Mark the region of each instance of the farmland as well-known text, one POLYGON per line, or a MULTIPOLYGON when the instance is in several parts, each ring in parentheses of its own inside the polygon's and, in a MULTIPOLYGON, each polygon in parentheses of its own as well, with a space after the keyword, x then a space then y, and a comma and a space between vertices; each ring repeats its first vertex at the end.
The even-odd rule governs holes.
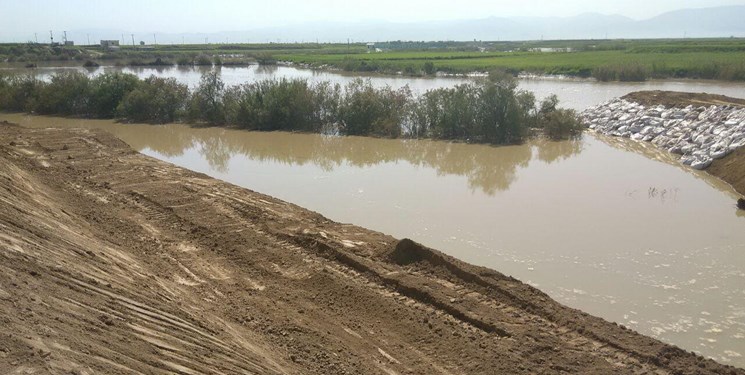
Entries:
POLYGON ((651 79, 684 78, 745 81, 745 38, 721 39, 584 40, 505 42, 381 42, 369 47, 364 43, 335 44, 313 43, 223 44, 124 46, 115 51, 105 51, 97 46, 67 47, 52 48, 44 45, 32 44, 0 45, 0 61, 30 63, 65 60, 81 61, 94 60, 105 64, 142 65, 152 64, 161 65, 229 65, 247 64, 252 62, 273 63, 278 60, 316 68, 327 68, 353 72, 368 72, 416 76, 438 74, 462 74, 495 70, 503 70, 513 73, 560 75, 591 77, 604 81, 640 81, 651 79))

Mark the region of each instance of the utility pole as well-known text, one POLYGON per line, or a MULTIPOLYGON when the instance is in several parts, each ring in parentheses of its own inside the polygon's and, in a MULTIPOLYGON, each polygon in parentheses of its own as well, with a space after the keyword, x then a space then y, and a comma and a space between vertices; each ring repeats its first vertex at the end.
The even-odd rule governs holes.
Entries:
POLYGON ((135 40, 133 34, 131 34, 133 49, 135 46, 135 40))
POLYGON ((63 31, 63 41, 66 45, 67 41, 67 38, 66 31, 63 31))
POLYGON ((54 43, 53 33, 52 30, 48 31, 50 32, 50 40, 52 41, 49 43, 53 45, 54 43))
POLYGON ((156 35, 154 34, 153 33, 154 45, 157 45, 156 35))
POLYGON ((90 38, 89 34, 86 34, 87 38, 87 45, 90 45, 90 38))
POLYGON ((34 33, 35 39, 35 43, 38 44, 38 36, 36 32, 34 33))

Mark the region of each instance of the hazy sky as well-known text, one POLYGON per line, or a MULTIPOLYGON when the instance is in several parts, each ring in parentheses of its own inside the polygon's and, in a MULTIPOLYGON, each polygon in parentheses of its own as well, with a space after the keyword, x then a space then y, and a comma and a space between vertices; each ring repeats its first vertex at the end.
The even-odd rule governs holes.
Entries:
POLYGON ((745 5, 745 0, 509 0, 385 0, 363 1, 339 0, 266 0, 262 1, 220 0, 199 1, 177 0, 0 0, 0 40, 20 33, 47 32, 51 30, 116 29, 138 32, 208 32, 242 30, 270 26, 279 26, 309 22, 384 20, 398 22, 455 19, 484 18, 490 16, 570 16, 588 12, 623 15, 638 19, 649 18, 669 10, 727 5, 745 5))

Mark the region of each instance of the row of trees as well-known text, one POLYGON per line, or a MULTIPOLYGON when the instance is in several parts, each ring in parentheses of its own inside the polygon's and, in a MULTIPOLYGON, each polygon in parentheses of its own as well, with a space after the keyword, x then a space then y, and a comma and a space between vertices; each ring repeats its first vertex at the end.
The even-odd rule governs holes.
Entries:
POLYGON ((558 139, 579 135, 583 128, 574 111, 557 108, 558 101, 554 95, 538 104, 533 94, 518 89, 514 78, 505 74, 493 74, 487 79, 454 87, 431 90, 415 97, 408 88, 375 87, 370 80, 358 79, 344 86, 327 82, 315 83, 297 79, 267 80, 227 87, 216 72, 205 73, 194 91, 172 78, 151 77, 143 80, 126 73, 107 73, 92 77, 76 72, 57 74, 46 82, 30 76, 12 76, 0 78, 0 110, 29 112, 41 114, 121 119, 125 121, 159 123, 182 121, 196 124, 225 125, 260 131, 276 130, 333 133, 345 135, 365 135, 396 138, 401 137, 444 139, 499 144, 522 142, 532 128, 542 128, 549 137, 558 139))

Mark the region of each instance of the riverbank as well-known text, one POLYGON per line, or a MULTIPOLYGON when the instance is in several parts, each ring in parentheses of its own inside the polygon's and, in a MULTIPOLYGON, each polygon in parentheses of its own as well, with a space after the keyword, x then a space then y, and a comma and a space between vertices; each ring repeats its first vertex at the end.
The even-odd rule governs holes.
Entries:
POLYGON ((0 182, 2 263, 0 302, 4 338, 0 353, 1 371, 88 371, 112 373, 167 371, 196 373, 252 371, 262 373, 610 373, 743 373, 559 304, 538 290, 495 271, 466 264, 436 251, 351 225, 335 223, 302 208, 143 156, 106 132, 85 130, 32 130, 0 125, 0 157, 5 165, 0 182))

